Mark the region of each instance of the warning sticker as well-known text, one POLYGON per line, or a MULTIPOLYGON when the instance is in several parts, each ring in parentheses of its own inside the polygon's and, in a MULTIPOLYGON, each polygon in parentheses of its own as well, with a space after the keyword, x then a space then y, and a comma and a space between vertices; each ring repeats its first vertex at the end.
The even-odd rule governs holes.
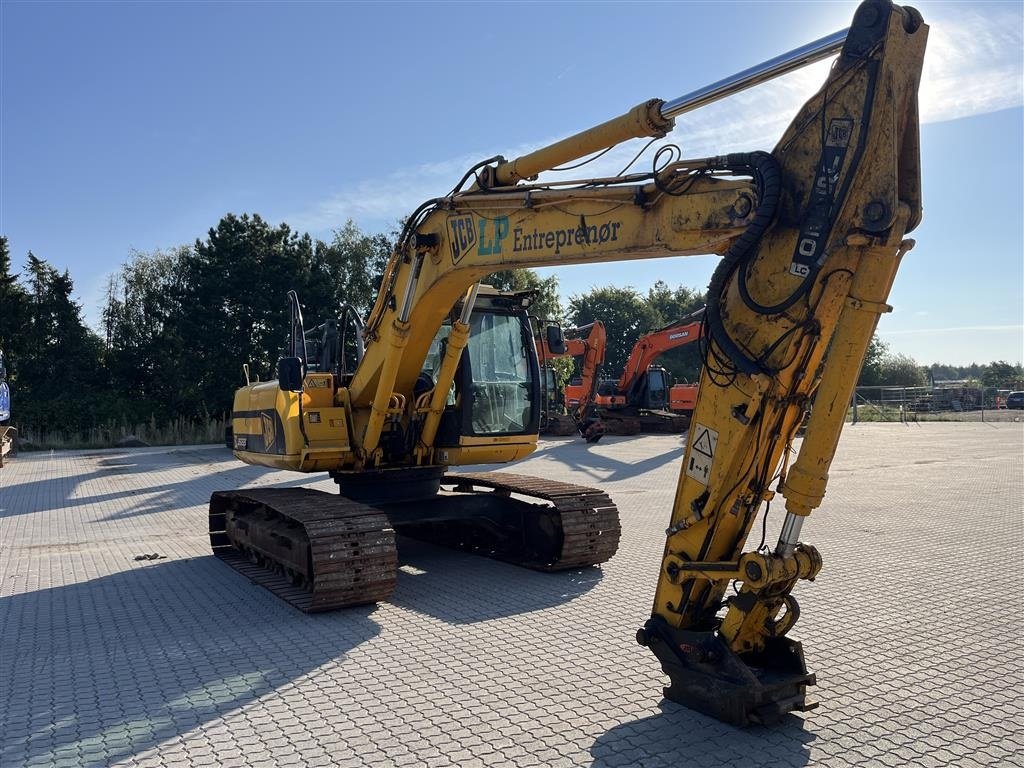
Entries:
POLYGON ((691 433, 694 437, 691 444, 686 466, 686 474, 706 486, 709 480, 718 441, 718 432, 695 422, 691 433))

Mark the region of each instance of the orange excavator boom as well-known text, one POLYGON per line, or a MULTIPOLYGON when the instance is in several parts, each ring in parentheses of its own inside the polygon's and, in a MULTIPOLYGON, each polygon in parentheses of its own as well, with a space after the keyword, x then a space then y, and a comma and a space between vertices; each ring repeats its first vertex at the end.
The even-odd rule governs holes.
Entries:
POLYGON ((617 390, 622 393, 628 393, 637 378, 643 375, 654 361, 662 354, 670 350, 693 342, 702 338, 703 308, 682 319, 640 337, 633 348, 617 384, 617 390))
POLYGON ((607 336, 604 324, 600 320, 595 322, 566 331, 565 351, 557 354, 551 350, 544 334, 538 335, 535 340, 539 362, 543 368, 549 360, 569 357, 580 358, 581 380, 579 384, 568 384, 564 389, 564 398, 565 406, 577 427, 587 437, 583 424, 587 406, 594 400, 600 371, 605 359, 607 336))

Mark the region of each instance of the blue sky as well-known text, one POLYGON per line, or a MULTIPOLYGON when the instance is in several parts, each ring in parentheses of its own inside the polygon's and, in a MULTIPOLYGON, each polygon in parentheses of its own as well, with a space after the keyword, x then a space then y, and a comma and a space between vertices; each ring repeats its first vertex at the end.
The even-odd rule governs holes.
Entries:
MULTIPOLYGON (((649 97, 669 99, 850 24, 855 2, 581 3, 54 3, 1 1, 0 16, 0 232, 8 236, 16 266, 28 250, 71 272, 88 320, 97 322, 104 280, 135 250, 148 251, 193 242, 227 212, 254 212, 324 238, 350 218, 366 231, 383 231, 427 197, 446 192, 471 163, 494 154, 516 155, 608 119, 649 97)), ((1023 3, 915 3, 932 28, 921 99, 925 221, 913 235, 919 245, 905 258, 879 331, 894 350, 911 354, 922 363, 1024 359, 1024 155, 1023 3)), ((802 101, 818 88, 826 63, 680 118, 671 139, 690 157, 771 147, 802 101)), ((714 256, 543 270, 558 273, 563 297, 609 283, 645 289, 655 280, 704 288, 715 265, 714 256)), ((614 155, 591 172, 616 171, 614 155)))

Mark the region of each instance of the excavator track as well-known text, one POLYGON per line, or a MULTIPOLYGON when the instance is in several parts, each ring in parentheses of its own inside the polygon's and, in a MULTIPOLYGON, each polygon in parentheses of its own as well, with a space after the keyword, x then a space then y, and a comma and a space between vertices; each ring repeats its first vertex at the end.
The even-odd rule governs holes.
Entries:
POLYGON ((630 416, 624 416, 612 413, 605 413, 601 415, 601 421, 603 428, 603 434, 619 436, 633 436, 641 433, 642 429, 641 421, 638 417, 630 416))
MULTIPOLYGON (((547 514, 544 530, 555 546, 543 558, 531 557, 526 553, 504 552, 482 553, 537 570, 556 571, 580 568, 605 562, 615 554, 622 533, 617 508, 608 495, 600 490, 568 483, 503 472, 446 474, 440 485, 454 487, 453 497, 461 493, 477 492, 479 488, 490 489, 490 494, 508 498, 512 494, 544 500, 552 505, 547 514)), ((450 537, 441 537, 449 539, 434 542, 456 548, 479 550, 478 546, 450 537)))
POLYGON ((577 434, 578 430, 576 422, 570 415, 564 414, 555 414, 548 416, 546 421, 541 430, 541 435, 560 436, 567 436, 577 434))
POLYGON ((394 590, 397 574, 396 532, 443 546, 472 552, 544 572, 583 568, 606 561, 616 553, 621 531, 617 508, 605 492, 588 487, 508 473, 446 474, 439 482, 443 490, 431 497, 368 503, 308 489, 259 489, 215 492, 210 499, 209 530, 213 553, 227 564, 304 612, 321 612, 388 599, 394 590))
POLYGON ((215 492, 210 501, 209 528, 213 553, 227 564, 304 612, 320 612, 386 600, 394 590, 397 574, 397 552, 394 532, 385 514, 377 509, 344 497, 307 489, 257 489, 215 492))
POLYGON ((667 411, 650 411, 639 415, 641 431, 645 433, 678 434, 685 432, 689 428, 690 417, 667 411))

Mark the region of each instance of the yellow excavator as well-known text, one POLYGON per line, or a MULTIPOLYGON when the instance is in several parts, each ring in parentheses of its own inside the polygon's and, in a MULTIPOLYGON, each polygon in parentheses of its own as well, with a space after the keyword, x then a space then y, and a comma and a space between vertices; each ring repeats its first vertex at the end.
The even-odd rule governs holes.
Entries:
POLYGON ((805 694, 816 678, 806 670, 800 643, 787 638, 800 612, 792 591, 799 580, 812 580, 823 565, 817 549, 800 541, 801 525, 820 502, 861 363, 899 265, 921 216, 917 94, 928 28, 917 11, 885 0, 865 0, 849 28, 673 101, 649 100, 617 118, 509 162, 498 156, 472 166, 448 195, 426 201, 409 216, 366 322, 346 308, 317 354, 310 354, 297 298, 292 295, 290 351, 279 363, 277 381, 249 384, 236 393, 233 409, 233 453, 247 463, 303 472, 328 472, 341 489, 338 495, 300 488, 217 491, 210 501, 210 535, 215 554, 305 611, 316 611, 387 599, 396 581, 395 531, 540 569, 580 568, 610 559, 620 538, 617 509, 601 490, 507 473, 449 473, 450 467, 515 461, 533 452, 537 441, 540 370, 522 298, 480 287, 489 273, 507 269, 714 253, 722 257, 708 288, 704 366, 672 510, 666 510, 666 541, 651 615, 636 640, 653 651, 671 681, 665 696, 732 723, 769 722, 812 706, 805 694), (774 150, 687 159, 667 145, 656 152, 650 170, 566 182, 542 180, 538 175, 630 139, 667 136, 681 114, 804 64, 838 54, 825 82, 796 115, 774 150), (776 547, 743 548, 754 522, 778 493, 787 510, 776 547), (814 399, 798 454, 792 442, 814 399))

